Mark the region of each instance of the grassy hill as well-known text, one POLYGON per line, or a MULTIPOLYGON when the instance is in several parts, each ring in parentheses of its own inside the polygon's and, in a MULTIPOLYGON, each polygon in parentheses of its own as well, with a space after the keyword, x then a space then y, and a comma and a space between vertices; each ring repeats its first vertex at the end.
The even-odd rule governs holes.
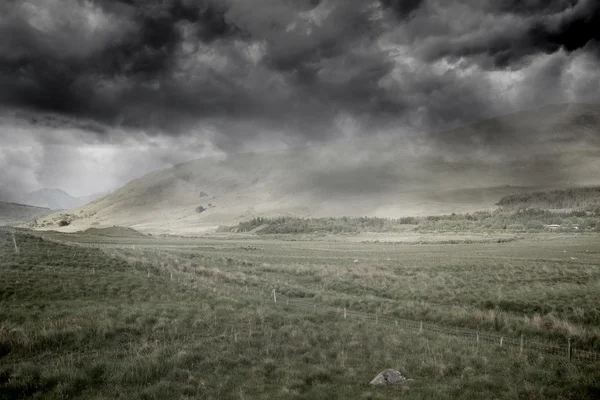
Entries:
POLYGON ((600 187, 584 187, 580 188, 572 188, 560 190, 513 194, 502 198, 496 205, 506 208, 529 208, 552 209, 596 209, 600 210, 600 187))
POLYGON ((548 107, 494 119, 452 131, 419 136, 402 135, 329 143, 325 145, 259 153, 233 154, 219 158, 200 159, 151 173, 126 185, 108 196, 76 209, 50 216, 42 221, 44 228, 56 229, 62 219, 68 222, 62 229, 67 231, 116 225, 129 226, 141 231, 156 232, 197 233, 224 225, 231 225, 256 217, 326 217, 359 216, 398 218, 408 216, 460 213, 494 209, 499 198, 520 192, 563 188, 575 185, 600 184, 599 106, 562 105, 548 107))
POLYGON ((44 217, 54 212, 54 211, 48 208, 38 207, 27 205, 0 201, 0 226, 7 225, 16 225, 35 220, 35 219, 44 217))

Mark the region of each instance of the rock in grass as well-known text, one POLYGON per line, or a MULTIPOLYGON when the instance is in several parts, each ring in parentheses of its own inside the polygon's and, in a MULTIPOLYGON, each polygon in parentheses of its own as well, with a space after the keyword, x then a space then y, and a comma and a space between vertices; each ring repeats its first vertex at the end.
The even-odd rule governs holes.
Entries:
POLYGON ((387 385, 400 384, 410 380, 405 377, 398 371, 392 369, 388 369, 378 374, 378 375, 370 381, 370 385, 387 385))

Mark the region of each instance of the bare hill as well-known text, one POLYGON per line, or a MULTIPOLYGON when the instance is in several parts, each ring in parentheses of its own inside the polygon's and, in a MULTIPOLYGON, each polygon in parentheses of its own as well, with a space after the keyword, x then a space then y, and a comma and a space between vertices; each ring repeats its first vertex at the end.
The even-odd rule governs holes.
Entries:
POLYGON ((9 225, 7 226, 18 225, 27 222, 36 220, 37 218, 41 218, 54 212, 53 209, 38 207, 15 203, 5 202, 0 202, 0 226, 9 225))
POLYGON ((502 196, 528 191, 553 189, 600 183, 600 107, 585 105, 562 105, 548 107, 494 119, 456 130, 423 136, 383 137, 331 143, 326 145, 261 153, 233 154, 226 157, 200 159, 155 172, 133 181, 109 195, 79 208, 49 216, 43 223, 55 229, 61 220, 67 221, 64 230, 79 230, 94 226, 128 225, 142 231, 189 233, 199 232, 225 224, 231 225, 255 217, 291 216, 310 217, 341 216, 370 216, 393 217, 470 211, 493 208, 502 196))
POLYGON ((65 210, 80 206, 103 196, 105 194, 99 193, 82 197, 74 197, 60 189, 43 188, 33 192, 18 194, 14 196, 18 203, 26 204, 41 207, 50 208, 56 210, 65 210))

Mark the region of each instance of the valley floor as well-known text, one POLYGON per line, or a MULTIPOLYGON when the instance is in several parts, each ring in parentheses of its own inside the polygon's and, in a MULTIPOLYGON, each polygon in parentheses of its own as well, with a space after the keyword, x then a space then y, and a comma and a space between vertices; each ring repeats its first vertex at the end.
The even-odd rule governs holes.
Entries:
POLYGON ((574 349, 600 353, 600 235, 590 234, 463 235, 381 236, 371 234, 340 236, 262 236, 225 234, 197 238, 113 236, 17 231, 15 248, 11 231, 0 229, 0 399, 39 398, 135 398, 146 399, 179 398, 217 399, 292 398, 318 399, 349 398, 466 398, 591 399, 600 396, 600 364, 568 359, 566 351, 552 356, 526 347, 525 351, 481 343, 460 337, 378 323, 384 320, 406 320, 509 339, 524 337, 525 343, 538 343, 563 349, 569 341, 574 349), (385 368, 397 369, 413 380, 401 386, 379 388, 369 386, 368 381, 385 368), (375 321, 361 321, 325 311, 334 309, 374 316, 375 321), (311 304, 315 307, 297 307, 293 304, 311 304))

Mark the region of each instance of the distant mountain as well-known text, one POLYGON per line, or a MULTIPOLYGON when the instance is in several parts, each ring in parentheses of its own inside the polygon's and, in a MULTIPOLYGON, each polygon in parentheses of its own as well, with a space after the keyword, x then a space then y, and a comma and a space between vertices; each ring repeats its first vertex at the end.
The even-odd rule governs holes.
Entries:
POLYGON ((0 226, 8 225, 9 226, 22 224, 26 222, 33 221, 38 218, 41 218, 54 212, 52 209, 37 207, 15 203, 3 202, 0 201, 0 226))
POLYGON ((44 188, 33 192, 27 193, 22 200, 22 202, 27 204, 41 207, 45 207, 53 209, 70 209, 84 204, 78 199, 59 189, 54 189, 44 188))
POLYGON ((104 195, 101 192, 93 195, 81 197, 74 197, 60 189, 54 189, 44 188, 39 190, 17 196, 18 202, 34 206, 50 208, 56 210, 66 210, 84 205, 104 195))
POLYGON ((68 230, 85 229, 92 226, 122 225, 149 232, 193 233, 258 217, 291 216, 307 217, 364 216, 393 217, 461 212, 497 208, 495 204, 504 196, 517 193, 600 184, 600 105, 554 105, 484 121, 455 130, 416 136, 379 137, 334 143, 318 146, 260 153, 234 154, 225 157, 200 159, 148 174, 101 198, 82 207, 49 216, 44 221, 55 229, 61 220, 69 220, 68 230))

